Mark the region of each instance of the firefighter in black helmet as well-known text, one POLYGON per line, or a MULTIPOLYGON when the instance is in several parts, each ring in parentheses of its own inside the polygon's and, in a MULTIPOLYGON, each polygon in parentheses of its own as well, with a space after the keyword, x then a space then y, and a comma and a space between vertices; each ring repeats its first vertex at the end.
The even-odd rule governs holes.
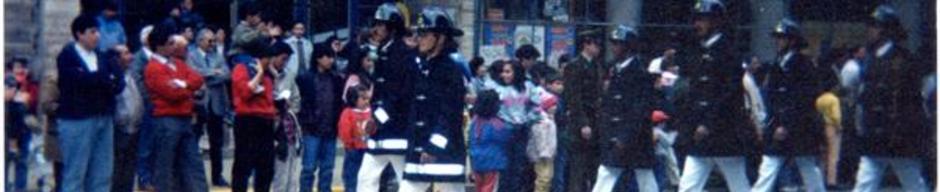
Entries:
POLYGON ((462 129, 464 102, 466 91, 462 72, 451 54, 457 52, 458 45, 455 38, 464 33, 455 27, 452 19, 440 8, 430 7, 423 10, 417 19, 418 39, 418 56, 411 59, 417 61, 419 73, 415 78, 413 97, 408 99, 412 101, 408 124, 408 130, 410 135, 403 180, 399 192, 426 192, 432 183, 442 191, 456 192, 465 191, 466 148, 462 129))
POLYGON ((407 32, 403 15, 397 6, 392 3, 385 3, 377 8, 370 30, 370 36, 362 47, 368 50, 368 54, 379 56, 374 64, 373 112, 378 124, 378 129, 367 141, 367 151, 363 158, 358 177, 357 190, 364 192, 378 192, 380 184, 380 178, 385 167, 391 164, 399 180, 401 180, 405 162, 404 154, 409 145, 407 133, 409 128, 407 122, 412 100, 412 81, 418 74, 414 59, 416 52, 406 45, 403 38, 407 32))

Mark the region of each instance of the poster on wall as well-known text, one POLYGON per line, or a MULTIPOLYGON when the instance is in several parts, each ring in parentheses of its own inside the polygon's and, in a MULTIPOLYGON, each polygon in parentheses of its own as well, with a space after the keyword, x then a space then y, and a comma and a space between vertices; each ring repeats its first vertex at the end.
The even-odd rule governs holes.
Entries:
POLYGON ((557 58, 566 53, 571 53, 575 52, 575 31, 573 26, 561 25, 550 26, 538 25, 518 25, 498 23, 486 23, 483 27, 483 36, 479 54, 488 63, 497 59, 507 59, 512 57, 516 47, 526 44, 532 44, 544 56, 540 59, 552 66, 557 66, 557 58))
MULTIPOLYGON (((502 46, 504 51, 502 56, 508 55, 511 48, 513 44, 513 32, 515 27, 510 24, 493 23, 489 23, 484 25, 483 38, 484 36, 482 45, 487 46, 487 45, 494 46, 502 46)), ((492 60, 486 60, 488 62, 492 60)))
POLYGON ((543 26, 524 25, 520 25, 515 28, 513 42, 514 48, 524 45, 529 44, 533 45, 539 52, 543 57, 543 61, 547 55, 545 51, 545 27, 543 26))
POLYGON ((484 59, 485 63, 483 64, 487 66, 489 65, 494 61, 502 59, 509 59, 506 53, 507 53, 505 45, 484 45, 480 47, 479 52, 480 50, 479 56, 484 59))
POLYGON ((553 67, 557 67, 557 61, 560 56, 567 53, 575 53, 575 31, 574 27, 568 26, 558 25, 560 26, 551 26, 546 34, 546 46, 549 51, 545 55, 547 56, 546 63, 553 67))

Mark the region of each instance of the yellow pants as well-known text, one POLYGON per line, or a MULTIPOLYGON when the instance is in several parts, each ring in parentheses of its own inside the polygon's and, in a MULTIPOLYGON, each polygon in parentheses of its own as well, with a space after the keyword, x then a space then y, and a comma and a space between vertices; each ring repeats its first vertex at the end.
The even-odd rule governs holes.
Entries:
POLYGON ((553 170, 554 168, 553 163, 553 159, 543 159, 534 163, 534 170, 536 174, 535 185, 535 192, 549 192, 551 188, 551 181, 553 177, 553 170))

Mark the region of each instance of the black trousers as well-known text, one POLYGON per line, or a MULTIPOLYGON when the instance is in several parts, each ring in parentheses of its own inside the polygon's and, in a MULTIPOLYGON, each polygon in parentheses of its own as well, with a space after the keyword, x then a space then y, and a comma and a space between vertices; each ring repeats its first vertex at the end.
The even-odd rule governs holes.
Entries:
POLYGON ((213 182, 223 179, 222 174, 223 164, 222 166, 223 159, 222 154, 222 150, 224 146, 225 131, 224 130, 224 117, 219 115, 209 114, 200 114, 198 118, 197 123, 194 127, 198 139, 206 133, 208 133, 209 142, 210 146, 209 150, 210 162, 210 181, 213 182))
POLYGON ((116 192, 133 192, 137 158, 137 141, 138 137, 136 133, 131 134, 123 132, 121 128, 119 128, 114 131, 114 171, 112 179, 112 186, 111 191, 116 192))
MULTIPOLYGON (((568 155, 569 159, 566 169, 567 173, 565 173, 568 180, 567 183, 567 191, 591 191, 596 177, 598 168, 600 165, 598 146, 592 142, 588 141, 576 141, 567 146, 569 151, 568 155)), ((580 140, 580 138, 575 138, 575 140, 580 140)))
POLYGON ((529 133, 531 126, 519 124, 514 124, 510 126, 518 128, 512 131, 512 140, 507 148, 509 161, 506 170, 501 172, 499 179, 498 191, 534 191, 534 186, 535 174, 533 166, 526 154, 526 147, 529 139, 529 133))
POLYGON ((274 172, 274 161, 275 157, 274 148, 274 120, 262 117, 246 116, 236 116, 234 125, 235 147, 235 159, 232 171, 232 190, 236 192, 246 192, 249 179, 253 172, 255 177, 254 182, 254 191, 259 192, 265 192, 269 191, 274 172))

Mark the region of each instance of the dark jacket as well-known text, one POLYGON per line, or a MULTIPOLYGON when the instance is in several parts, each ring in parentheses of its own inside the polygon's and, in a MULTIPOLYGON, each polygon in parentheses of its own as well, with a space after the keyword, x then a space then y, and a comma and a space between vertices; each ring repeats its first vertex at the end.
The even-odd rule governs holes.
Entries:
POLYGON ((768 66, 768 72, 763 85, 765 96, 765 105, 768 109, 768 125, 762 136, 764 143, 764 154, 788 156, 797 155, 817 155, 821 146, 825 140, 823 122, 815 108, 816 97, 821 94, 815 74, 819 74, 811 60, 797 50, 793 50, 790 57, 786 57, 787 53, 782 53, 776 61, 768 66), (773 136, 778 126, 787 132, 784 140, 775 140, 773 136))
POLYGON ((556 74, 557 70, 549 66, 543 62, 536 62, 531 68, 526 70, 526 73, 527 79, 538 84, 545 83, 541 81, 547 80, 544 78, 546 78, 552 74, 556 74))
POLYGON ((586 140, 581 137, 581 128, 585 126, 589 126, 596 130, 596 126, 599 119, 600 99, 597 94, 603 89, 603 77, 606 72, 601 62, 596 58, 590 62, 584 57, 579 55, 577 59, 567 66, 564 72, 564 84, 565 90, 562 94, 562 98, 565 102, 564 126, 568 130, 559 132, 574 146, 596 145, 596 139, 586 140))
POLYGON ((924 147, 929 137, 928 127, 936 125, 927 125, 924 120, 923 110, 918 106, 922 101, 919 90, 923 76, 918 71, 926 68, 914 65, 907 50, 894 43, 894 47, 889 49, 883 54, 878 54, 876 50, 880 47, 869 47, 872 58, 863 75, 865 89, 859 98, 863 112, 863 124, 861 132, 862 153, 868 155, 891 157, 917 157, 930 147, 924 147))
POLYGON ((737 51, 729 34, 724 34, 713 43, 706 45, 707 40, 697 41, 686 49, 680 72, 681 89, 676 91, 677 122, 679 129, 678 150, 685 151, 690 155, 707 156, 739 156, 748 154, 753 152, 756 139, 756 133, 750 122, 744 99, 745 93, 742 82, 744 71, 741 65, 742 60, 737 56, 737 51), (705 126, 709 134, 700 140, 695 140, 693 136, 698 126, 705 126))
POLYGON ((317 109, 322 106, 318 106, 317 99, 321 96, 317 89, 318 83, 324 83, 317 80, 317 76, 320 75, 316 68, 311 68, 310 70, 304 71, 296 78, 297 86, 300 91, 301 101, 301 109, 297 115, 302 128, 305 135, 312 135, 326 137, 335 137, 337 133, 337 125, 343 104, 341 96, 343 87, 345 82, 341 75, 334 72, 326 72, 331 79, 333 85, 329 85, 333 90, 334 97, 330 98, 333 110, 324 114, 318 114, 317 109))
POLYGON ((406 167, 404 171, 404 178, 413 181, 428 181, 463 182, 465 178, 464 174, 466 157, 466 150, 463 133, 463 119, 464 99, 466 92, 463 76, 458 65, 446 53, 433 58, 421 58, 419 64, 419 73, 414 84, 414 97, 407 98, 411 103, 408 130, 411 134, 408 150, 406 154, 406 167), (433 161, 421 161, 421 153, 426 153, 434 157, 433 161))
POLYGON ((379 127, 376 133, 370 137, 370 141, 380 144, 369 146, 368 152, 376 154, 403 154, 409 144, 400 145, 408 139, 408 118, 413 100, 413 88, 415 79, 418 74, 415 62, 416 53, 400 39, 394 39, 378 48, 379 59, 375 63, 375 72, 372 76, 374 85, 373 100, 374 112, 385 111, 389 118, 386 122, 379 121, 379 127))
POLYGON ((89 117, 99 115, 113 115, 115 108, 115 98, 124 88, 123 72, 117 64, 112 62, 106 62, 109 60, 103 54, 97 53, 97 71, 92 72, 88 69, 80 56, 76 47, 79 44, 73 43, 69 43, 63 49, 57 57, 57 64, 59 77, 58 82, 58 88, 60 92, 57 113, 59 118, 75 119, 89 117))
POLYGON ((25 118, 27 114, 27 107, 23 103, 12 101, 5 101, 5 116, 4 127, 6 135, 8 140, 18 140, 26 137, 30 135, 30 131, 25 122, 25 118))
POLYGON ((654 154, 653 135, 652 131, 653 127, 650 117, 657 102, 656 91, 654 87, 655 76, 646 71, 646 61, 635 55, 627 66, 618 66, 624 59, 611 64, 610 72, 611 76, 609 89, 602 95, 601 116, 599 130, 600 148, 605 153, 602 153, 602 164, 617 167, 642 168, 651 168, 656 162, 654 154), (624 148, 617 147, 616 142, 620 142, 624 148))

